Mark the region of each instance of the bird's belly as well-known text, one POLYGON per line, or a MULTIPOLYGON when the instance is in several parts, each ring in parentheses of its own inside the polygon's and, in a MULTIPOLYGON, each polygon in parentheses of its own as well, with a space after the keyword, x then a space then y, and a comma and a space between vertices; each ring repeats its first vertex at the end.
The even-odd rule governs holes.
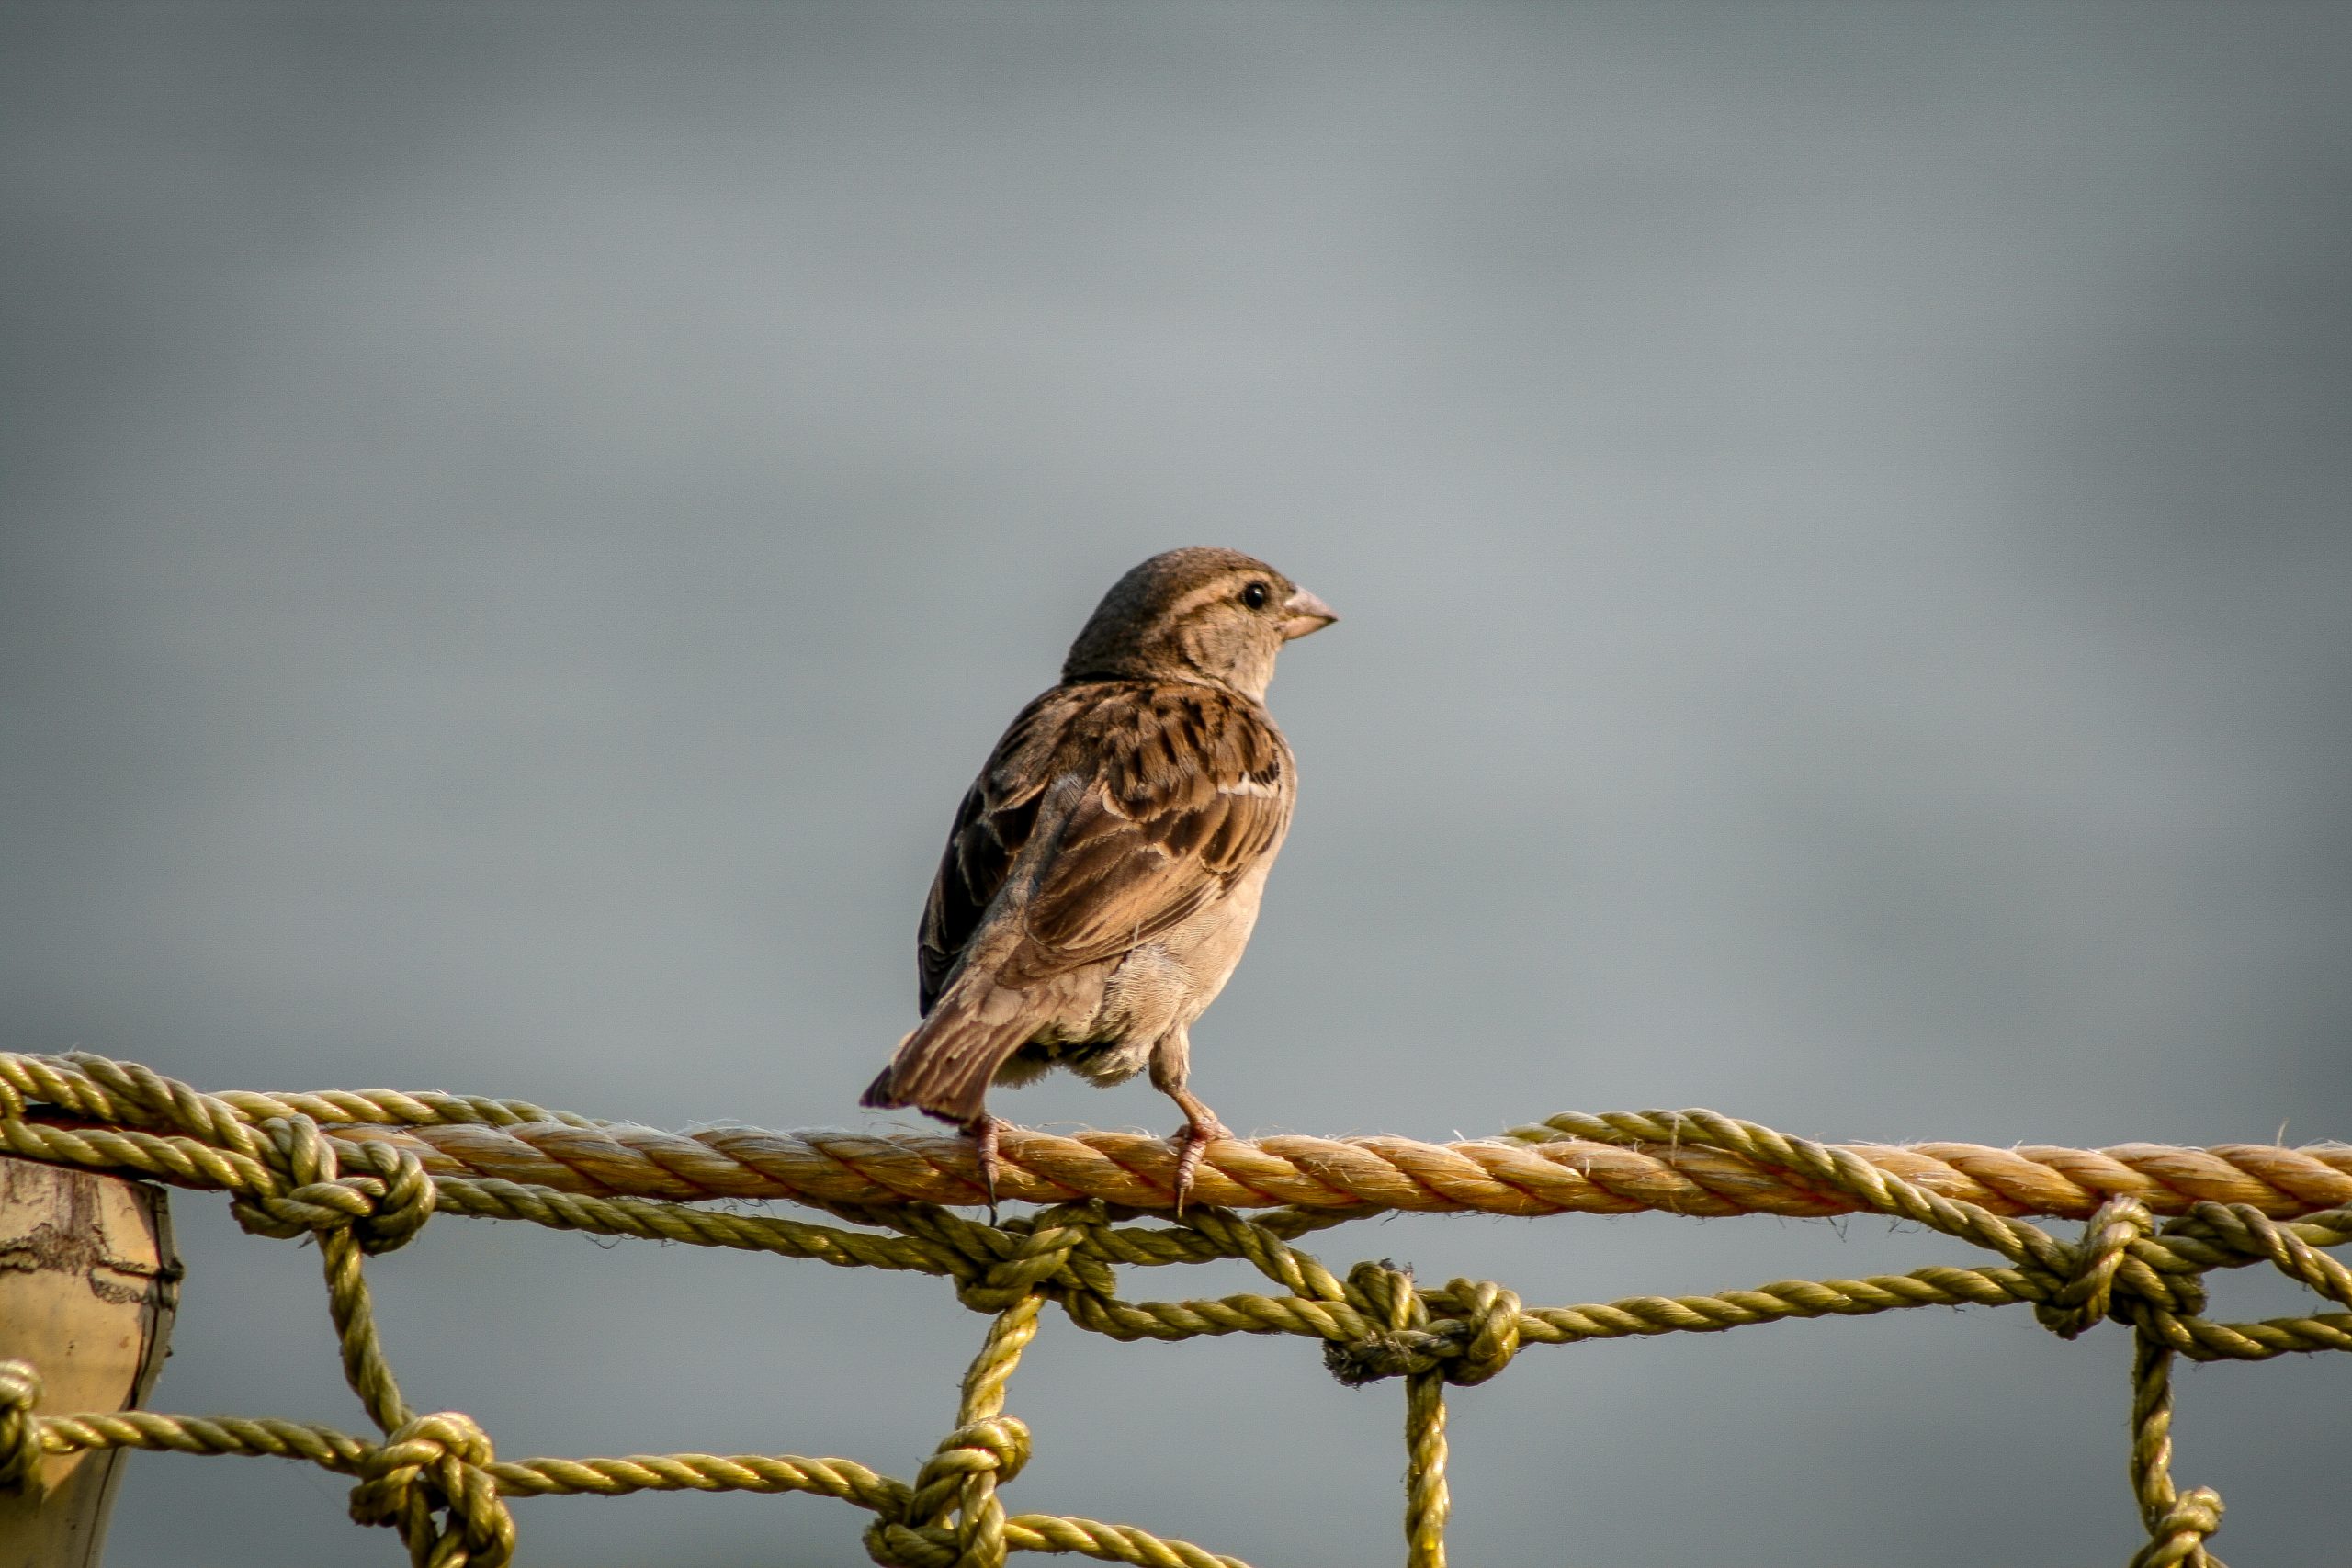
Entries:
POLYGON ((1155 1039, 1198 1018, 1216 998, 1238 964, 1253 927, 1258 907, 1258 888, 1254 879, 1204 908, 1159 940, 1130 952, 1113 973, 1104 989, 1103 1021, 1114 1022, 1120 1037, 1155 1039))
POLYGON ((1098 1007, 1086 1018, 1057 1021, 1027 1042, 999 1073, 996 1081, 1012 1086, 1029 1080, 1051 1066, 1062 1066, 1100 1085, 1116 1084, 1133 1077, 1148 1065, 1153 1043, 1170 1029, 1198 1014, 1187 998, 1193 983, 1193 971, 1160 942, 1140 946, 1108 964, 1098 1007))
POLYGON ((1051 1066, 1062 1065, 1098 1084, 1114 1084, 1135 1076, 1148 1065, 1153 1044, 1169 1032, 1190 1025, 1215 999, 1238 964, 1254 925, 1263 882, 1262 870, 1158 940, 1135 948, 1114 962, 1102 984, 1100 1003, 1090 1018, 1057 1021, 1022 1047, 997 1076, 997 1081, 1012 1085, 1028 1081, 1051 1066))

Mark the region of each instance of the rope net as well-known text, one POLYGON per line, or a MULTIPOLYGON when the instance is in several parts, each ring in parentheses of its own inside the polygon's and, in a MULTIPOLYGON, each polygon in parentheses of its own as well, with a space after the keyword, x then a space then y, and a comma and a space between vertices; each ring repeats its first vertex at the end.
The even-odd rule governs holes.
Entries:
POLYGON ((1246 1333, 1319 1339, 1327 1369, 1346 1384, 1404 1380, 1407 1563, 1442 1568, 1447 1516, 1445 1388, 1493 1379, 1524 1348, 1927 1306, 2030 1304, 2041 1325, 2070 1340, 2107 1318, 2132 1329, 2129 1474, 2147 1536, 2131 1568, 2220 1568, 2208 1545, 2223 1508, 2211 1488, 2179 1489, 2171 1476, 2172 1363, 2352 1349, 2352 1311, 2232 1323, 2204 1317, 2206 1272, 2267 1262, 2335 1306, 2352 1307, 2352 1270, 2324 1251, 2352 1240, 2352 1145, 2075 1148, 1815 1144, 1704 1111, 1560 1116, 1485 1141, 1437 1145, 1396 1138, 1223 1140, 1210 1147, 1187 1210, 1173 1211, 1174 1150, 1139 1134, 1005 1133, 998 1195, 1043 1206, 987 1223, 954 1212, 985 1205, 968 1145, 956 1138, 724 1128, 678 1135, 487 1098, 387 1091, 206 1094, 141 1066, 98 1056, 0 1054, 0 1145, 14 1156, 228 1193, 239 1222, 259 1235, 316 1237, 345 1374, 376 1435, 267 1417, 38 1413, 38 1368, 0 1361, 0 1488, 34 1484, 42 1455, 109 1448, 300 1459, 354 1478, 352 1518, 397 1529, 417 1568, 502 1568, 515 1551, 510 1496, 694 1490, 817 1494, 870 1511, 865 1549, 884 1568, 999 1568, 1011 1551, 1063 1552, 1154 1568, 1244 1568, 1237 1559, 1124 1524, 1007 1510, 1001 1495, 1030 1456, 1030 1431, 1007 1407, 1007 1385, 1049 1303, 1078 1327, 1124 1341, 1246 1333), (686 1453, 508 1461, 463 1413, 418 1411, 403 1395, 379 1340, 363 1260, 402 1246, 440 1212, 939 1276, 989 1324, 949 1430, 909 1482, 842 1458, 686 1453), (1385 1260, 1335 1271, 1295 1243, 1311 1233, 1396 1210, 1493 1213, 1883 1213, 1972 1244, 1995 1259, 1855 1280, 1782 1280, 1724 1293, 1532 1308, 1502 1284, 1458 1278, 1437 1287, 1385 1260), (1162 1302, 1121 1296, 1119 1269, 1246 1259, 1274 1291, 1162 1302), (822 1224, 694 1205, 725 1199, 788 1199, 839 1222, 822 1224), (2080 1235, 2064 1240, 2028 1217, 2082 1219, 2080 1235))

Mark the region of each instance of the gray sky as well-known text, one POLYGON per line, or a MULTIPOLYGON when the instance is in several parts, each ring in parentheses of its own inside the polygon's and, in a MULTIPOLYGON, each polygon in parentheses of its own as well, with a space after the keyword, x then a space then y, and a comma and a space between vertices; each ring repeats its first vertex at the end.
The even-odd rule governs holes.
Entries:
MULTIPOLYGON (((1703 1105, 1824 1138, 2217 1142, 2350 1134, 2352 534, 2352 22, 2331 6, 39 6, 0 8, 0 1012, 11 1047, 107 1051, 215 1088, 447 1087, 658 1123, 873 1124, 854 1098, 913 1015, 913 920, 957 794, 1114 576, 1160 547, 1222 543, 1266 556, 1346 616, 1287 655, 1272 700, 1303 761, 1303 803, 1248 962, 1195 1033, 1195 1088, 1238 1130, 1476 1135, 1557 1110, 1703 1105)), ((1939 1313, 1535 1352, 1453 1404, 1456 1559, 1498 1563, 2109 1562, 2132 1550, 2122 1331, 2063 1346, 2015 1311, 1939 1313)), ((445 1221, 375 1269, 390 1352, 415 1403, 476 1413, 508 1456, 688 1449, 840 1454, 909 1475, 943 1429, 981 1326, 935 1282, 445 1221)), ((1116 1347, 1053 1320, 1012 1390, 1039 1441, 1015 1506, 1127 1519, 1268 1565, 1393 1560, 1403 1466, 1398 1389, 1340 1390, 1301 1340, 1116 1347)), ((1560 1303, 1962 1261, 1960 1246, 1883 1224, 1400 1220, 1323 1237, 1327 1261, 1386 1255, 1560 1303)), ((2231 1505, 2219 1549, 2240 1567, 2341 1557, 2337 1470, 2352 1366, 2299 1359, 2184 1373, 2176 1473, 2231 1505)), ((238 1235, 219 1201, 185 1197, 188 1302, 160 1404, 363 1424, 336 1371, 312 1253, 238 1235)), ((343 1520, 344 1482, 288 1464, 140 1457, 116 1518, 118 1566, 396 1559, 343 1520)), ((524 1503, 526 1562, 859 1562, 859 1512, 810 1498, 524 1503)), ((999 1106, 1035 1124, 1173 1127, 1163 1099, 1057 1080, 999 1106)), ((2293 1311, 2286 1292, 2229 1280, 2224 1315, 2293 1311)), ((1242 1288, 1224 1275, 1131 1280, 1150 1295, 1242 1288)))

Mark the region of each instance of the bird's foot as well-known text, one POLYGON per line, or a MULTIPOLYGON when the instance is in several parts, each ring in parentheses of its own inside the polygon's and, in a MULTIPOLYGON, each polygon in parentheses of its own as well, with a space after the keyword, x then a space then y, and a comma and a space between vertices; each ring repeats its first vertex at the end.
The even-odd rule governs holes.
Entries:
POLYGON ((998 1220, 997 1178, 1001 1165, 999 1151, 1000 1134, 1008 1124, 993 1116, 984 1112, 964 1126, 964 1132, 974 1140, 974 1156, 979 1182, 985 1194, 991 1225, 998 1220))
POLYGON ((1205 1107, 1191 1114, 1185 1126, 1175 1137, 1178 1154, 1174 1180, 1175 1214, 1181 1219, 1204 1157, 1206 1146, 1212 1142, 1233 1135, 1205 1107))

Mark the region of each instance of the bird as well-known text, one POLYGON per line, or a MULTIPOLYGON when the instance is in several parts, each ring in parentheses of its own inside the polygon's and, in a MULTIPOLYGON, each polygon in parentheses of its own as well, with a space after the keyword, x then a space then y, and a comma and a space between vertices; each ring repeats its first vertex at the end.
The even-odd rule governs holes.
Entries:
POLYGON ((1327 604, 1261 560, 1231 549, 1194 547, 1159 553, 1126 572, 1108 590, 1070 646, 1057 683, 1027 704, 1007 728, 959 805, 919 923, 919 1022, 861 1098, 866 1108, 916 1108, 972 1137, 982 1187, 994 1212, 1001 1122, 985 1105, 990 1085, 1020 1086, 1059 1065, 1102 1087, 1142 1072, 1185 1113, 1172 1188, 1181 1215, 1209 1143, 1231 1134, 1189 1087, 1190 1028, 1225 987, 1252 933, 1266 878, 1289 829, 1297 790, 1294 753, 1263 703, 1280 649, 1338 620, 1327 604))

